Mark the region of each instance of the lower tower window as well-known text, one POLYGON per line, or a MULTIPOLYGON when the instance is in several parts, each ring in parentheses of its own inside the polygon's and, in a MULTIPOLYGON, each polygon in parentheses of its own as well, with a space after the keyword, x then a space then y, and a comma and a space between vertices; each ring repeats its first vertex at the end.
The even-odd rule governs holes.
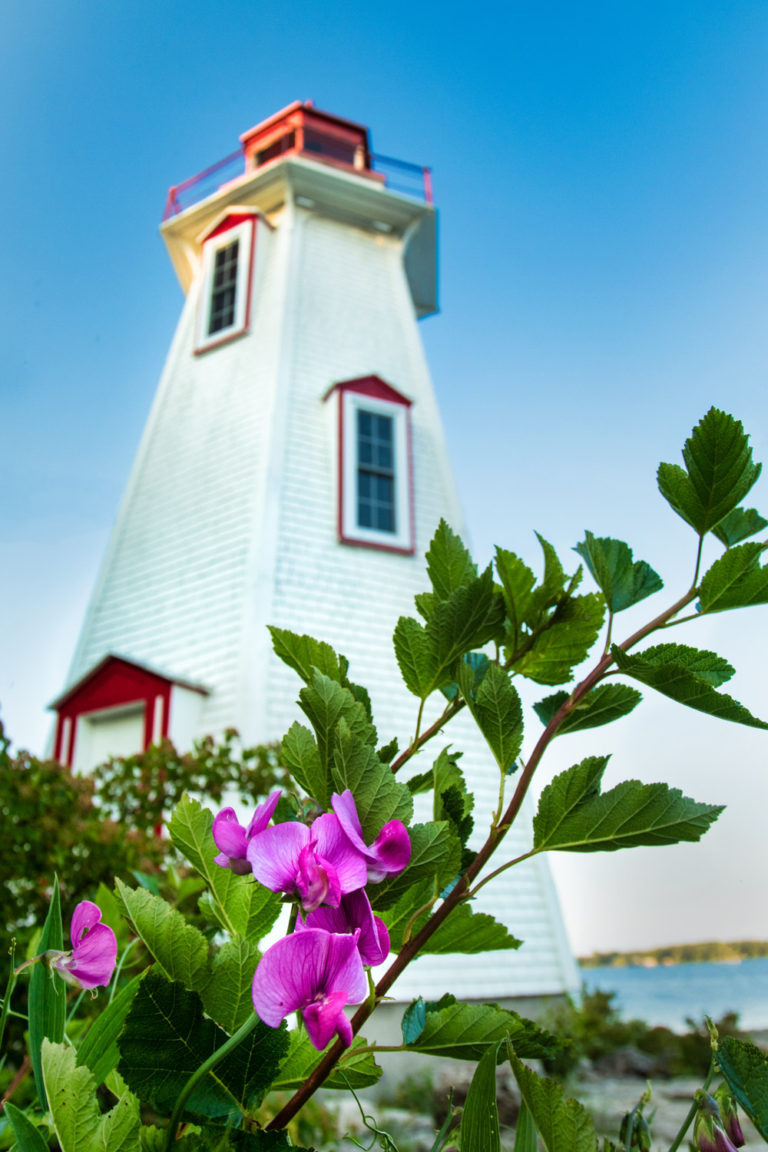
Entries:
POLYGON ((203 242, 200 291, 198 296, 195 348, 195 352, 201 352, 247 331, 249 320, 249 303, 251 268, 253 257, 254 219, 235 215, 226 220, 203 242))

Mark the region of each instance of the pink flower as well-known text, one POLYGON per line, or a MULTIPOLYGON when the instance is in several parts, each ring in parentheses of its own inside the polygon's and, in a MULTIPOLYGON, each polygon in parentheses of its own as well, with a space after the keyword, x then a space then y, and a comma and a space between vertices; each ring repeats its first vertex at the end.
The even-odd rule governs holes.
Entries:
POLYGON ((362 836, 362 830, 353 794, 348 788, 340 795, 334 793, 331 798, 331 805, 349 841, 366 858, 368 880, 374 883, 381 882, 386 876, 401 873, 409 863, 411 855, 411 845, 407 828, 400 820, 392 820, 386 824, 370 847, 366 846, 362 836))
POLYGON ((364 886, 367 878, 366 861, 349 842, 336 815, 326 814, 316 819, 310 828, 298 822, 287 822, 267 829, 249 841, 247 857, 257 881, 273 891, 299 896, 305 911, 312 911, 324 903, 338 906, 341 896, 364 886))
POLYGON ((216 863, 240 875, 249 873, 251 869, 246 857, 248 841, 266 829, 281 795, 281 790, 276 790, 261 804, 257 806, 247 829, 240 825, 234 809, 230 807, 221 810, 213 820, 212 833, 214 841, 220 852, 215 858, 216 863))
POLYGON ((58 952, 51 955, 52 967, 68 982, 80 988, 87 989, 109 985, 116 963, 117 943, 113 930, 101 922, 101 911, 96 904, 86 900, 77 905, 72 916, 70 935, 73 947, 70 953, 58 952))
POLYGON ((357 946, 357 934, 341 935, 317 929, 306 929, 282 939, 267 950, 257 967, 252 986, 252 997, 255 1010, 262 1021, 271 1027, 277 1027, 289 1013, 301 1010, 309 1040, 319 1050, 324 1049, 336 1033, 347 1047, 352 1041, 351 1025, 343 1011, 346 1004, 362 1002, 367 992, 367 983, 357 946))
POLYGON ((382 920, 373 913, 369 899, 363 890, 358 890, 342 897, 339 908, 323 907, 309 913, 304 922, 297 920, 296 931, 300 932, 309 929, 321 929, 333 933, 354 933, 357 938, 357 946, 363 965, 374 966, 383 962, 389 954, 390 946, 388 929, 382 920))

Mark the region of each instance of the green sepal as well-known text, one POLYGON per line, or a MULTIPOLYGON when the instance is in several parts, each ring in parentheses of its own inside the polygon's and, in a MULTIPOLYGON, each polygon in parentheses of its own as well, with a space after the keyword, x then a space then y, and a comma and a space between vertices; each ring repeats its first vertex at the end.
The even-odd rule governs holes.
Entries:
MULTIPOLYGON (((38 1097, 45 1110, 46 1098, 43 1076, 42 1047, 44 1038, 58 1044, 63 1040, 66 1014, 66 993, 64 981, 41 960, 33 965, 30 977, 28 1001, 29 1051, 38 1097)), ((49 908, 43 927, 38 946, 39 954, 49 950, 64 951, 63 933, 58 879, 55 875, 49 908)))
POLYGON ((768 723, 755 717, 742 705, 727 695, 716 691, 714 682, 722 683, 725 676, 733 673, 729 665, 714 653, 702 652, 680 645, 656 645, 636 655, 629 655, 615 645, 612 649, 612 656, 621 671, 672 699, 691 708, 722 719, 762 729, 768 729, 768 723), (711 657, 710 666, 705 666, 711 657))
POLYGON ((702 536, 719 524, 725 516, 736 508, 758 478, 761 467, 753 462, 749 438, 744 432, 742 424, 727 413, 712 407, 695 428, 683 448, 684 469, 677 465, 663 463, 659 466, 657 477, 659 489, 672 508, 702 536))
POLYGON ((661 589, 664 583, 657 573, 644 561, 634 561, 632 550, 625 542, 611 538, 597 537, 587 530, 584 541, 576 545, 574 549, 582 558, 604 596, 609 612, 616 613, 625 610, 661 589))
MULTIPOLYGON (((641 693, 628 685, 616 684, 603 684, 591 689, 564 717, 555 734, 559 735, 604 725, 631 713, 642 698, 641 693)), ((545 727, 550 723, 560 708, 569 698, 569 692, 561 691, 538 702, 533 705, 534 710, 545 727)))
POLYGON ((541 794, 538 810, 533 822, 535 851, 553 850, 586 852, 615 850, 640 846, 653 846, 698 840, 723 810, 722 806, 701 804, 686 797, 679 790, 662 783, 646 784, 636 781, 625 781, 603 794, 600 788, 609 757, 589 757, 556 776, 541 794))
POLYGON ((700 610, 705 613, 758 605, 768 603, 768 565, 761 566, 759 561, 768 544, 753 542, 734 547, 725 552, 706 572, 699 586, 700 610))
POLYGON ((727 514, 713 529, 713 534, 728 548, 745 540, 768 527, 768 521, 753 508, 746 509, 739 507, 727 514))

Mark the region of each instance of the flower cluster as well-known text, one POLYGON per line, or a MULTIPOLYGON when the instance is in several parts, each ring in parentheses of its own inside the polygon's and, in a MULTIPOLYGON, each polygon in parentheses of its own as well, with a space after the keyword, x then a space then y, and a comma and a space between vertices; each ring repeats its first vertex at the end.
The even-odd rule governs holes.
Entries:
POLYGON ((253 1006, 263 1022, 276 1028, 289 1013, 301 1011, 307 1033, 314 1046, 321 1051, 336 1034, 348 1045, 353 1037, 344 1009, 347 1004, 360 1003, 368 989, 364 968, 382 963, 390 950, 386 925, 373 913, 365 886, 401 872, 410 861, 411 845, 407 828, 397 819, 386 824, 371 845, 366 844, 352 791, 348 790, 331 796, 332 811, 317 817, 311 825, 290 821, 269 826, 280 794, 275 791, 256 811, 247 828, 240 825, 233 809, 225 809, 213 819, 213 838, 220 851, 215 862, 240 874, 252 873, 262 885, 299 902, 300 909, 293 932, 269 948, 257 967, 252 986, 253 1006))

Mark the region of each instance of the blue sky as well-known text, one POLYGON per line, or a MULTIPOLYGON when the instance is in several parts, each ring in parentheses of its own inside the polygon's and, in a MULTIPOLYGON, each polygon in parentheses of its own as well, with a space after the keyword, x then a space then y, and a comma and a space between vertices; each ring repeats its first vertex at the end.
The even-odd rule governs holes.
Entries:
MULTIPOLYGON (((566 554, 585 529, 624 538, 666 578, 670 599, 692 572, 693 536, 655 493, 658 460, 675 460, 689 430, 712 402, 735 413, 751 433, 757 459, 768 459, 768 214, 768 10, 764 3, 492 3, 474 10, 433 3, 291 5, 177 3, 120 5, 32 1, 6 10, 0 54, 0 139, 6 163, 0 201, 6 228, 1 254, 3 558, 0 580, 0 705, 14 741, 41 749, 48 724, 43 707, 61 688, 86 603, 179 312, 182 296, 157 231, 167 188, 235 149, 240 132, 294 99, 313 98, 319 107, 370 125, 375 150, 432 166, 440 223, 441 313, 421 326, 473 544, 482 561, 497 541, 537 563, 534 527, 566 554)), ((556 749, 553 771, 590 752, 613 750, 612 778, 667 779, 700 799, 730 805, 705 845, 555 862, 578 950, 720 936, 768 936, 762 881, 767 737, 650 701, 621 725, 556 749)), ((766 677, 759 664, 768 608, 702 624, 679 639, 723 652, 739 669, 732 693, 759 714, 768 712, 766 677)), ((765 480, 753 500, 768 509, 765 480)))

